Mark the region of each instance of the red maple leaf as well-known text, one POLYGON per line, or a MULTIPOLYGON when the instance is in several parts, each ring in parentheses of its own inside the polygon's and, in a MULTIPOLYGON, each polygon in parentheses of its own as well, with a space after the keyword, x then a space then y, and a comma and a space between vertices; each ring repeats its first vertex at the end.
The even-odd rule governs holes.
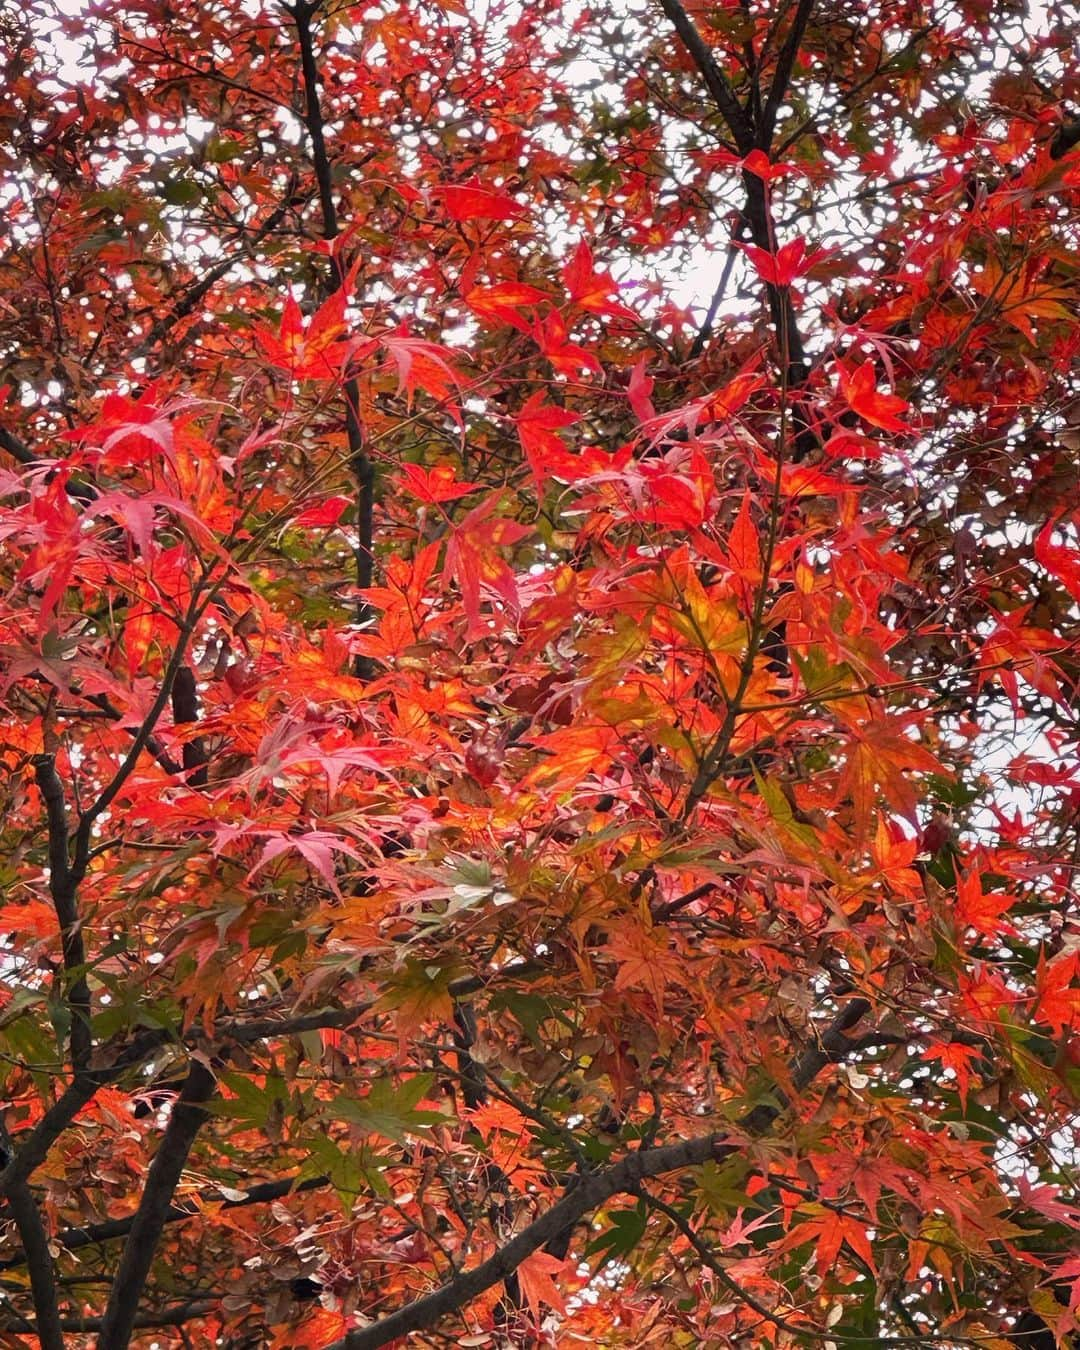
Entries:
POLYGON ((447 212, 455 221, 490 220, 497 221, 516 220, 527 214, 526 208, 505 192, 486 188, 474 177, 463 184, 444 187, 442 193, 447 212))
POLYGON ((841 389, 848 404, 857 414, 872 425, 887 431, 906 431, 910 428, 897 415, 909 410, 909 405, 902 399, 894 395, 878 392, 876 368, 873 359, 868 359, 853 373, 848 372, 843 365, 838 365, 841 389))
POLYGON ((799 277, 806 274, 822 255, 822 249, 807 253, 804 238, 798 237, 772 253, 753 244, 743 244, 739 246, 749 259, 761 280, 776 287, 789 287, 799 277))

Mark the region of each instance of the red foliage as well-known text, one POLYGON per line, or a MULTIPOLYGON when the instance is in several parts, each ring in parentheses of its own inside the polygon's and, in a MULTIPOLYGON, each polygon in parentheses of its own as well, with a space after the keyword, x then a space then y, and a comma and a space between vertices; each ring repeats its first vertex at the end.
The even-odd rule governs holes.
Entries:
POLYGON ((27 4, 1 19, 0 697, 3 707, 0 1071, 4 1089, 3 1344, 317 1347, 554 1345, 1067 1344, 1080 1328, 1075 1160, 1080 1079, 1078 469, 1080 90, 1067 6, 813 4, 581 6, 443 1, 27 4))

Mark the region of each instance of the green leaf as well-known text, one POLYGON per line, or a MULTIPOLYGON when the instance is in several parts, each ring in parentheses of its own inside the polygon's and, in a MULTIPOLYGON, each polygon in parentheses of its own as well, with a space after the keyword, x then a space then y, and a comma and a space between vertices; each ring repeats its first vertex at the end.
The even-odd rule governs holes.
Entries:
POLYGON ((550 1046, 550 1038, 541 1035, 541 1027, 544 1022, 555 1019, 570 1030, 574 1030, 573 1025, 552 999, 538 995, 508 991, 493 997, 491 1005, 493 1009, 500 1007, 505 1008, 515 1019, 533 1044, 541 1050, 550 1046))
POLYGON ((410 1137, 425 1134, 433 1125, 445 1122, 446 1116, 440 1111, 417 1109, 417 1105, 430 1091, 434 1078, 433 1073, 414 1075, 396 1086, 389 1076, 376 1080, 367 1094, 361 1098, 341 1096, 331 1105, 330 1110, 334 1118, 356 1124, 368 1132, 380 1135, 402 1144, 407 1143, 410 1137))
POLYGON ((833 663, 823 650, 811 649, 805 655, 793 654, 797 666, 808 693, 814 695, 825 695, 847 690, 855 685, 854 671, 848 662, 833 663))
POLYGON ((741 1155, 735 1154, 721 1164, 714 1161, 706 1162, 697 1169, 698 1188, 710 1211, 719 1218, 727 1217, 748 1204, 745 1186, 746 1178, 749 1172, 749 1164, 741 1155))
POLYGON ((602 1254, 602 1264, 614 1259, 623 1258, 635 1249, 643 1237, 647 1223, 648 1211, 644 1202, 640 1202, 635 1208, 614 1210, 607 1214, 611 1226, 598 1236, 586 1249, 586 1257, 602 1254))
POLYGON ((968 806, 982 795, 983 789, 966 784, 959 778, 955 781, 938 774, 926 774, 924 781, 930 794, 935 801, 956 808, 962 808, 968 806))
POLYGON ((207 145, 205 151, 205 159, 211 163, 224 163, 230 161, 243 153, 244 148, 241 142, 229 139, 213 139, 207 145))
POLYGON ((305 1142, 310 1156, 301 1169, 300 1175, 303 1180, 322 1175, 328 1176, 346 1214, 350 1213, 358 1195, 362 1193, 365 1179, 381 1196, 388 1194, 388 1188, 379 1168, 362 1166, 363 1150, 358 1148, 342 1149, 333 1141, 324 1135, 317 1135, 305 1142))
POLYGON ((186 178, 175 178, 164 181, 160 188, 160 195, 167 204, 176 206, 191 205, 201 200, 204 195, 202 188, 195 182, 186 178))
POLYGON ((772 818, 791 836, 812 849, 820 843, 812 827, 796 820, 791 806, 778 784, 762 776, 756 767, 752 766, 755 782, 772 818))
POLYGON ((207 1109, 216 1115, 243 1120, 259 1128, 266 1126, 275 1107, 288 1101, 289 1093, 283 1077, 277 1073, 267 1073, 264 1083, 260 1084, 240 1073, 220 1072, 217 1076, 235 1096, 229 1099, 218 1099, 208 1103, 207 1109))

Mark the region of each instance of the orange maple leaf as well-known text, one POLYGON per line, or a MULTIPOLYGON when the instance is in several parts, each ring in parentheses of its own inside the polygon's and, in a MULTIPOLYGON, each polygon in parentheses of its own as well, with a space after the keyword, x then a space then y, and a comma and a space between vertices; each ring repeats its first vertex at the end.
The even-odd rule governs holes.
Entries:
POLYGON ((522 1294, 534 1317, 538 1316, 543 1305, 549 1306, 562 1316, 566 1316, 566 1302, 552 1278, 562 1272, 566 1263, 541 1250, 526 1258, 516 1270, 522 1294))

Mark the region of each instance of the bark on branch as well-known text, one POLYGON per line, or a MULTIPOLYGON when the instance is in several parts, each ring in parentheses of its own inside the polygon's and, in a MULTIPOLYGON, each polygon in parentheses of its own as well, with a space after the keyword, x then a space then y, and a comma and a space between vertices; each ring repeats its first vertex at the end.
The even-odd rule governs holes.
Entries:
POLYGON ((173 1108, 160 1144, 149 1169, 139 1207, 134 1217, 113 1283, 101 1328, 97 1350, 126 1350, 135 1325, 139 1302, 180 1177, 197 1134, 209 1115, 203 1106, 213 1092, 214 1078, 210 1071, 198 1061, 193 1061, 183 1090, 173 1108))
POLYGON ((771 86, 764 106, 759 133, 759 145, 766 150, 770 147, 779 109, 786 95, 808 20, 813 9, 814 0, 799 0, 793 20, 779 55, 771 86))
POLYGON ((56 770, 54 755, 46 753, 34 757, 33 764, 37 785, 45 804, 48 834, 49 882, 50 894, 60 928, 63 964, 68 981, 66 1000, 71 1019, 69 1038, 72 1067, 77 1074, 89 1067, 91 1050, 90 995, 86 974, 86 953, 76 899, 78 881, 69 856, 69 826, 63 786, 56 770))
MULTIPOLYGON (((290 10, 295 26, 300 50, 304 100, 303 120, 308 134, 318 190, 323 237, 330 241, 338 238, 339 228, 333 192, 333 172, 325 137, 325 125, 319 93, 319 79, 311 20, 318 5, 301 1, 290 10)), ((359 413, 359 381, 351 377, 345 380, 342 390, 349 460, 356 486, 356 522, 357 542, 355 550, 356 584, 361 591, 371 586, 373 577, 375 469, 367 450, 359 413)), ((333 251, 330 263, 331 290, 339 290, 347 285, 347 273, 340 252, 333 251)), ((366 624, 372 617, 371 607, 361 595, 357 603, 356 620, 358 625, 366 624)), ((367 658, 357 656, 353 670, 359 678, 369 679, 374 672, 367 658)))
POLYGON ((4 450, 23 466, 30 467, 38 463, 38 458, 34 451, 17 436, 5 427, 0 427, 0 447, 4 450))
MULTIPOLYGON (((218 1310, 220 1305, 217 1301, 203 1299, 184 1302, 155 1312, 151 1311, 137 1316, 134 1323, 135 1329, 148 1330, 183 1326, 218 1310)), ((60 1320, 60 1331, 74 1334, 101 1331, 103 1318, 89 1316, 84 1317, 66 1317, 60 1320)), ((14 1331, 36 1331, 41 1336, 40 1324, 35 1328, 10 1328, 14 1331)), ((0 1324, 0 1332, 10 1329, 0 1324)))
POLYGON ((1080 118, 1064 121, 1057 131, 1050 144, 1050 157, 1055 160, 1061 159, 1080 143, 1080 118))
POLYGON ((740 154, 747 155, 755 146, 754 129, 749 115, 740 103, 727 79, 717 64, 714 55, 679 0, 661 0, 663 10, 674 26, 679 37, 702 77, 728 127, 740 154))
MULTIPOLYGON (((756 148, 770 151, 772 128, 786 91, 813 0, 801 0, 780 56, 759 126, 750 111, 742 106, 696 26, 679 0, 661 0, 662 6, 705 83, 729 129, 739 151, 744 157, 756 148)), ((806 382, 809 368, 789 288, 765 284, 771 322, 789 391, 797 388, 806 382)), ((776 242, 765 186, 760 177, 747 171, 742 174, 747 200, 741 216, 756 246, 770 252, 776 252, 776 242)), ((796 440, 794 459, 802 458, 809 447, 801 435, 796 440)))
MULTIPOLYGON (((20 1179, 8 1191, 8 1206, 22 1244, 24 1256, 22 1261, 28 1268, 36 1320, 36 1330, 41 1350, 63 1350, 64 1340, 60 1317, 54 1265, 42 1216, 27 1182, 20 1179)), ((5 1125, 0 1121, 0 1144, 6 1156, 10 1156, 10 1140, 5 1125)))

